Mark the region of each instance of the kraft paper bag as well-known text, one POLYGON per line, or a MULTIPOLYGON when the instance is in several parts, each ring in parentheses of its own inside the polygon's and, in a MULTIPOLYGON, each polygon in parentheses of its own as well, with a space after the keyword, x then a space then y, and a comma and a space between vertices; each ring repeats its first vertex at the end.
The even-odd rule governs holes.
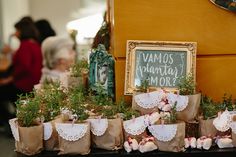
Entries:
POLYGON ((69 76, 68 79, 68 87, 72 87, 77 86, 82 84, 82 77, 77 77, 69 76))
POLYGON ((123 133, 122 120, 119 118, 115 118, 117 119, 108 119, 108 126, 104 134, 100 136, 95 136, 97 135, 92 134, 92 139, 93 145, 95 148, 99 148, 109 150, 115 150, 122 149, 123 147, 124 140, 123 133))
POLYGON ((185 136, 186 138, 191 137, 196 137, 197 138, 199 134, 199 122, 197 121, 188 121, 190 122, 185 122, 185 126, 186 124, 185 129, 185 133, 186 135, 185 136))
POLYGON ((199 122, 199 129, 200 137, 203 136, 209 136, 213 137, 216 136, 217 132, 216 128, 214 127, 213 122, 214 119, 210 119, 206 120, 200 119, 199 122))
POLYGON ((187 122, 195 120, 197 118, 200 106, 201 94, 199 93, 200 94, 190 95, 187 96, 189 101, 188 100, 188 104, 187 106, 183 111, 177 112, 177 120, 181 120, 187 122))
POLYGON ((59 147, 58 134, 55 127, 55 123, 62 123, 62 118, 56 118, 56 119, 51 121, 47 123, 44 123, 44 149, 48 151, 55 151, 59 150, 59 147))
POLYGON ((58 133, 59 141, 59 148, 60 152, 58 153, 59 155, 66 154, 78 154, 85 155, 90 153, 91 138, 90 133, 90 124, 88 123, 75 124, 67 123, 56 123, 55 125, 58 133))
POLYGON ((132 139, 136 139, 138 143, 142 141, 143 137, 147 137, 147 132, 145 131, 141 133, 142 134, 136 135, 130 134, 126 132, 124 132, 124 136, 125 140, 128 140, 128 137, 131 137, 132 139))
POLYGON ((147 136, 146 129, 146 125, 148 124, 145 124, 145 116, 141 116, 130 120, 127 120, 123 122, 124 133, 125 141, 127 141, 129 136, 130 137, 133 139, 136 139, 139 144, 140 140, 141 142, 144 136, 145 137, 147 136))
POLYGON ((68 77, 68 87, 74 87, 82 84, 85 88, 88 87, 88 72, 82 72, 82 76, 77 77, 71 76, 68 77))
POLYGON ((16 141, 16 151, 22 153, 26 155, 34 155, 40 153, 43 149, 43 125, 39 125, 39 126, 26 127, 22 127, 18 126, 19 134, 19 141, 16 141))
POLYGON ((236 146, 236 133, 234 132, 232 132, 232 138, 233 142, 232 143, 235 148, 236 146))
POLYGON ((151 133, 155 138, 155 143, 156 143, 159 150, 162 151, 175 152, 179 152, 184 151, 184 147, 185 145, 184 141, 185 135, 185 123, 183 122, 175 124, 167 124, 161 125, 163 124, 158 125, 148 126, 149 130, 151 133))
POLYGON ((232 143, 235 148, 236 146, 236 121, 233 121, 231 124, 232 134, 232 138, 233 142, 232 143))
MULTIPOLYGON (((155 105, 153 104, 147 107, 148 106, 142 106, 142 104, 135 101, 135 96, 137 96, 141 94, 148 94, 146 93, 136 92, 133 94, 132 103, 132 109, 133 109, 140 112, 142 116, 143 115, 148 114, 155 112, 158 112, 159 111, 158 106, 158 104, 155 105)), ((145 98, 143 100, 147 99, 149 98, 145 98)), ((158 91, 153 91, 156 92, 158 91)), ((152 91, 151 93, 153 93, 152 91)))

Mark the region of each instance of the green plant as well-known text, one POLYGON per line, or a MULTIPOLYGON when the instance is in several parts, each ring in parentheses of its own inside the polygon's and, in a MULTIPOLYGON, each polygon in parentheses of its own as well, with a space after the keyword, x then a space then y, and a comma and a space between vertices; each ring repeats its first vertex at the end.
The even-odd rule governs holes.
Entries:
POLYGON ((82 75, 83 72, 88 72, 89 66, 87 60, 80 60, 78 61, 72 66, 71 70, 72 76, 77 77, 83 76, 82 75))
POLYGON ((200 104, 203 116, 204 119, 207 120, 205 119, 210 119, 216 117, 217 114, 219 110, 219 105, 214 102, 213 101, 211 98, 205 95, 204 94, 201 98, 201 102, 200 104))
POLYGON ((70 111, 72 111, 72 113, 76 115, 78 120, 81 121, 87 120, 86 119, 90 116, 85 112, 86 108, 85 105, 86 97, 84 92, 84 88, 81 84, 81 86, 78 86, 68 91, 67 96, 68 94, 67 101, 67 106, 70 111))
POLYGON ((178 88, 179 88, 180 95, 191 95, 195 94, 195 88, 196 86, 193 74, 191 73, 190 73, 185 77, 181 77, 179 80, 178 88))
POLYGON ((144 79, 146 80, 141 80, 141 85, 140 86, 136 86, 138 92, 144 92, 144 93, 148 92, 149 84, 149 83, 148 79, 144 79))
POLYGON ((23 127, 29 127, 35 125, 37 125, 36 120, 38 118, 39 118, 40 103, 40 99, 37 95, 36 97, 34 92, 30 92, 32 93, 27 94, 24 96, 20 95, 18 100, 16 101, 17 111, 16 117, 17 115, 19 125, 23 127))
POLYGON ((223 111, 226 109, 230 111, 233 111, 235 108, 234 101, 233 103, 232 95, 229 95, 229 96, 225 93, 222 98, 222 101, 219 106, 219 109, 223 111))
POLYGON ((103 109, 100 111, 100 115, 101 115, 105 118, 111 119, 114 118, 117 113, 117 110, 115 105, 113 104, 114 105, 104 106, 103 105, 103 109))
POLYGON ((170 123, 176 123, 177 119, 177 109, 176 111, 177 102, 175 102, 175 103, 171 110, 170 115, 170 123))
POLYGON ((130 107, 131 105, 126 104, 125 100, 124 99, 123 97, 116 105, 116 112, 118 113, 122 113, 123 117, 122 116, 123 120, 128 120, 132 118, 132 116, 138 117, 139 115, 140 117, 140 113, 134 110, 130 107))
POLYGON ((104 88, 100 83, 96 83, 94 87, 93 87, 91 91, 94 92, 91 95, 92 102, 97 105, 102 106, 107 106, 107 105, 109 106, 113 104, 113 102, 111 98, 109 96, 107 92, 104 88))
POLYGON ((60 110, 63 105, 64 105, 64 101, 66 97, 66 93, 60 87, 60 83, 58 82, 51 82, 48 84, 43 84, 42 89, 43 90, 39 93, 41 105, 41 115, 44 119, 45 122, 51 121, 52 120, 57 116, 60 114, 60 110))

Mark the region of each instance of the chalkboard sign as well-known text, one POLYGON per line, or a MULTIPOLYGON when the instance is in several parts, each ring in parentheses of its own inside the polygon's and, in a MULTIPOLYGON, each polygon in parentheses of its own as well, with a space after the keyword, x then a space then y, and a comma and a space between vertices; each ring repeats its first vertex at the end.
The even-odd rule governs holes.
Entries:
POLYGON ((196 51, 196 43, 190 42, 170 42, 148 41, 128 41, 127 44, 126 70, 125 94, 132 94, 136 89, 136 87, 141 85, 141 81, 148 80, 150 86, 158 88, 163 87, 167 89, 176 89, 179 82, 179 78, 186 75, 191 71, 195 77, 196 51))

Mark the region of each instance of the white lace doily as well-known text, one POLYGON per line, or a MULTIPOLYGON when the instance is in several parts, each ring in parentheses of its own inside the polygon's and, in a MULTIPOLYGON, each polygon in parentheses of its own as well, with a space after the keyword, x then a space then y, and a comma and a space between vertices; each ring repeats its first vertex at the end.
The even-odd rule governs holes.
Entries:
POLYGON ((123 122, 124 130, 128 133, 132 135, 139 135, 144 132, 146 128, 145 122, 145 118, 146 117, 142 116, 140 117, 139 117, 129 120, 123 122))
POLYGON ((106 131, 108 127, 108 119, 90 119, 86 120, 89 121, 91 125, 91 130, 94 135, 98 136, 102 136, 106 131))
POLYGON ((230 111, 225 110, 227 111, 225 111, 220 115, 213 120, 213 124, 217 130, 223 132, 227 131, 230 127, 231 121, 231 116, 229 112, 230 111))
POLYGON ((176 109, 178 112, 182 111, 187 107, 189 100, 187 96, 183 96, 174 94, 173 93, 169 93, 168 92, 167 97, 169 104, 171 104, 172 108, 174 106, 175 102, 177 102, 176 109))
POLYGON ((52 124, 49 122, 45 123, 43 123, 44 129, 44 140, 48 140, 51 136, 53 131, 52 128, 52 124))
POLYGON ((56 125, 56 129, 60 137, 61 137, 66 140, 71 141, 76 141, 83 137, 86 133, 88 128, 88 125, 86 124, 75 124, 59 123, 54 124, 56 125))
POLYGON ((134 98, 135 102, 141 107, 147 109, 153 108, 156 107, 161 100, 162 96, 162 93, 157 91, 153 91, 155 92, 145 93, 144 93, 137 95, 135 95, 134 98))
POLYGON ((158 139, 157 140, 166 142, 170 141, 175 137, 177 130, 177 124, 173 124, 169 125, 153 125, 148 127, 149 130, 154 137, 158 139))
POLYGON ((236 122, 231 122, 230 126, 232 130, 233 133, 236 134, 236 122))
POLYGON ((20 141, 19 137, 19 133, 17 121, 17 118, 13 118, 15 119, 10 119, 9 122, 10 126, 13 136, 16 141, 20 141))

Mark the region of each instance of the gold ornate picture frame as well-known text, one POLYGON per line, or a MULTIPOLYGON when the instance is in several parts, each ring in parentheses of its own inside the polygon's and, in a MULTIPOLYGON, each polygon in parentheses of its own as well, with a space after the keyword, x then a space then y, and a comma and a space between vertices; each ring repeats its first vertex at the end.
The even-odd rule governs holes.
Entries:
POLYGON ((143 80, 148 80, 150 86, 154 88, 164 88, 168 90, 176 90, 178 84, 179 78, 185 76, 190 73, 192 73, 195 80, 196 74, 196 58, 197 42, 182 42, 160 41, 149 41, 131 40, 127 40, 126 61, 125 84, 124 95, 131 95, 137 90, 137 86, 140 86, 143 80))

